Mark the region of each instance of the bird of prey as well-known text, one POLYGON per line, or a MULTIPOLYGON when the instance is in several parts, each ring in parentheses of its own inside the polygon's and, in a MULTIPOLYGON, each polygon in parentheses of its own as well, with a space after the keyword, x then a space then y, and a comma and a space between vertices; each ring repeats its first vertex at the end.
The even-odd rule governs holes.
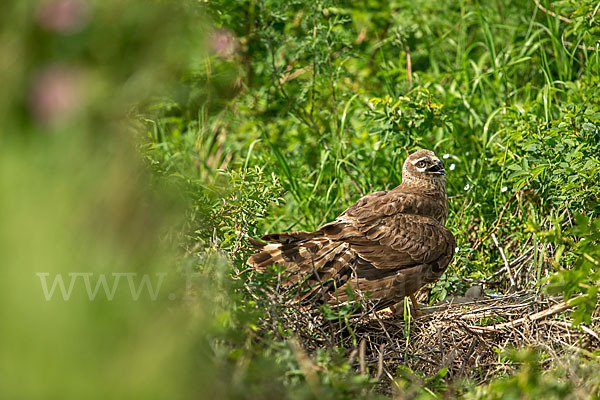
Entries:
POLYGON ((248 264, 258 270, 263 271, 272 264, 284 265, 287 276, 283 282, 283 286, 298 289, 295 302, 312 301, 333 306, 367 298, 374 302, 376 309, 383 309, 403 300, 406 296, 410 296, 416 306, 414 293, 426 284, 437 280, 445 270, 453 257, 455 246, 455 237, 445 226, 448 214, 448 205, 444 164, 432 151, 423 149, 409 155, 403 166, 401 184, 390 191, 378 191, 362 197, 333 221, 322 226, 314 232, 304 231, 268 234, 262 237, 262 241, 249 239, 257 252, 248 259, 248 264))

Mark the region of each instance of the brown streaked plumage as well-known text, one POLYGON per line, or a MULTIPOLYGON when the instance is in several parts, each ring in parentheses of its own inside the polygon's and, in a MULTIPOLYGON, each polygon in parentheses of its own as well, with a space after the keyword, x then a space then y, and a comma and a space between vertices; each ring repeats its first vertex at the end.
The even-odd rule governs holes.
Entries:
POLYGON ((258 252, 249 258, 248 264, 260 271, 275 263, 286 266, 286 272, 290 273, 283 284, 289 287, 297 287, 300 291, 294 300, 325 302, 332 305, 349 301, 348 288, 360 299, 365 296, 376 302, 378 310, 392 305, 413 294, 424 285, 438 279, 446 269, 454 254, 455 238, 445 225, 448 213, 444 164, 430 150, 419 150, 408 157, 403 166, 401 185, 389 191, 380 191, 366 195, 331 222, 312 232, 305 231, 269 234, 262 237, 263 242, 251 239, 251 242, 258 252))

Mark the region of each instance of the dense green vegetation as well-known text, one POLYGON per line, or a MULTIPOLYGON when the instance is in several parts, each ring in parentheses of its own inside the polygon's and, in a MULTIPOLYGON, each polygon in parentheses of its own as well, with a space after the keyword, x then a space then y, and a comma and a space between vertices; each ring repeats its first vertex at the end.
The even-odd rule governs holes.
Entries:
MULTIPOLYGON (((0 260, 8 266, 0 287, 2 397, 241 398, 345 398, 386 396, 374 375, 361 374, 349 361, 350 348, 327 348, 306 354, 267 300, 276 275, 256 275, 244 265, 251 250, 245 236, 258 237, 267 232, 314 229, 331 220, 365 193, 399 185, 404 157, 417 148, 433 149, 447 164, 450 205, 449 227, 457 237, 457 253, 445 276, 422 292, 422 300, 432 304, 491 276, 504 266, 499 247, 510 261, 530 251, 532 258, 514 273, 514 286, 502 272, 484 287, 490 295, 525 290, 577 298, 577 306, 560 318, 599 332, 597 287, 600 280, 600 7, 593 1, 412 0, 351 2, 322 0, 159 1, 145 2, 50 0, 41 2, 10 2, 0 17, 0 191, 0 260), (129 300, 125 285, 118 288, 114 300, 102 296, 91 302, 76 284, 72 300, 45 300, 37 273, 62 274, 81 273, 167 274, 157 299, 129 300)), ((598 349, 558 363, 544 363, 545 349, 500 349, 499 359, 511 367, 483 385, 445 380, 445 370, 428 377, 406 369, 394 370, 398 397, 464 396, 473 398, 598 397, 598 349)))

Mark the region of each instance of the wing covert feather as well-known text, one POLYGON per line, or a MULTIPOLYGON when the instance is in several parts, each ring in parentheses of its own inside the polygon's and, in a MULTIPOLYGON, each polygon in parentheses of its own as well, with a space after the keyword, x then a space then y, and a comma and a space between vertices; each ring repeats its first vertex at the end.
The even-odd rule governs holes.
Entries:
POLYGON ((326 235, 330 232, 337 232, 331 237, 345 242, 362 258, 371 263, 377 268, 381 269, 406 267, 433 262, 441 257, 451 259, 455 246, 455 239, 451 232, 434 219, 429 217, 407 214, 397 214, 383 218, 366 220, 346 218, 339 221, 335 221, 321 228, 326 235))

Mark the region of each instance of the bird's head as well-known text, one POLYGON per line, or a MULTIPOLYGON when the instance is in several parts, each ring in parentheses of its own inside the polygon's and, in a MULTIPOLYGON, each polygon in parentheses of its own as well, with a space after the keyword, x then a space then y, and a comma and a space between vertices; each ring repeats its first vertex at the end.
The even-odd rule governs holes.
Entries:
POLYGON ((403 178, 403 182, 407 180, 418 181, 426 181, 441 182, 445 183, 445 171, 444 164, 441 159, 436 156, 434 152, 424 149, 423 149, 409 155, 404 164, 402 174, 403 178))

